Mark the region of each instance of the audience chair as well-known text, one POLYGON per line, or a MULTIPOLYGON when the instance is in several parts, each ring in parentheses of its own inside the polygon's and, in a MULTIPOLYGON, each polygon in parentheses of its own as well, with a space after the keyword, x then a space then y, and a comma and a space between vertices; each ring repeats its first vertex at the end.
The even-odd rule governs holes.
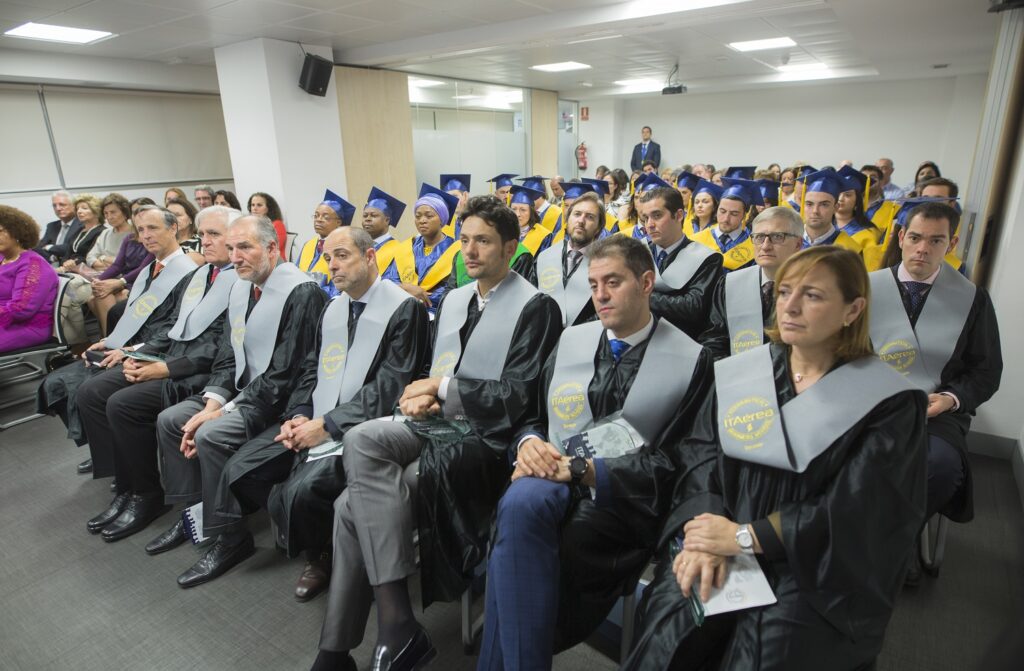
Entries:
POLYGON ((928 522, 922 531, 920 539, 920 557, 922 568, 929 576, 937 576, 943 561, 949 521, 946 517, 940 514, 936 514, 928 522))
POLYGON ((286 245, 288 252, 288 259, 293 263, 297 263, 298 259, 296 255, 296 242, 298 234, 296 232, 288 231, 286 233, 286 245))

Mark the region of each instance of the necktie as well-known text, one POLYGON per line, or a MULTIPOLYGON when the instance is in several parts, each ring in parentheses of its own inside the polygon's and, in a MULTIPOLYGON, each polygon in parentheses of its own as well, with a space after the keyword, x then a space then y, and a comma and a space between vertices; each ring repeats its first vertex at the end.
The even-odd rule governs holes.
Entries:
POLYGON ((630 347, 626 341, 618 339, 609 339, 609 344, 616 363, 619 362, 622 356, 630 347))
POLYGON ((253 286, 253 290, 254 302, 258 302, 260 299, 262 294, 262 290, 258 287, 257 286, 253 286))
POLYGON ((163 263, 158 262, 154 263, 154 264, 151 276, 152 279, 156 279, 165 267, 163 263))
POLYGON ((762 312, 764 318, 770 315, 773 307, 773 292, 774 282, 770 280, 761 285, 762 312))
POLYGON ((212 285, 215 281, 221 269, 215 266, 211 270, 209 278, 209 283, 212 285))
POLYGON ((664 264, 667 258, 667 252, 663 250, 659 251, 656 257, 656 265, 660 273, 664 268, 664 264))
POLYGON ((350 308, 352 319, 353 325, 358 322, 359 319, 366 306, 363 302, 354 301, 350 303, 350 308))
POLYGON ((642 158, 646 159, 647 148, 648 150, 648 146, 645 142, 643 145, 642 143, 642 158))
POLYGON ((317 241, 315 249, 315 256, 319 256, 323 252, 324 244, 325 240, 321 238, 317 241))
POLYGON ((929 283, 912 281, 903 282, 908 294, 910 302, 910 314, 913 315, 917 313, 930 287, 929 283))
POLYGON ((568 253, 568 270, 567 275, 572 273, 577 267, 582 259, 583 253, 579 251, 575 250, 570 250, 568 253))

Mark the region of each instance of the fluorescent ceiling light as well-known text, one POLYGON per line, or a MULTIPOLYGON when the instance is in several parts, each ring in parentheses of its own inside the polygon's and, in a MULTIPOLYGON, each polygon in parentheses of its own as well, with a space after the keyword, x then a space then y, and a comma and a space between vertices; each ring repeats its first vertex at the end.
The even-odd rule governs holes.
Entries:
POLYGON ((640 78, 642 79, 618 80, 613 83, 624 88, 617 93, 640 93, 661 91, 665 85, 661 81, 647 78, 640 78))
POLYGON ((452 99, 457 100, 471 100, 480 98, 482 96, 471 94, 466 94, 464 95, 460 95, 452 96, 452 99))
POLYGON ((5 32, 4 34, 10 36, 31 39, 76 44, 89 44, 114 35, 110 32, 77 28, 29 22, 5 32))
POLYGON ((746 52, 791 47, 797 46, 796 42, 788 37, 782 37, 778 38, 774 38, 748 41, 734 42, 728 44, 729 47, 737 51, 746 52))
POLYGON ((612 35, 607 35, 591 37, 585 37, 567 42, 568 45, 572 45, 596 41, 621 38, 623 36, 620 34, 614 34, 612 35))
POLYGON ((779 72, 786 73, 808 73, 828 71, 829 67, 824 63, 816 62, 815 63, 784 65, 777 66, 775 69, 779 72))
POLYGON ((445 82, 437 80, 416 78, 410 77, 408 81, 410 86, 420 88, 432 87, 445 85, 445 82))
POLYGON ((565 62, 561 62, 531 66, 531 69, 544 72, 560 72, 587 69, 591 69, 590 65, 585 64, 572 61, 567 61, 565 62))

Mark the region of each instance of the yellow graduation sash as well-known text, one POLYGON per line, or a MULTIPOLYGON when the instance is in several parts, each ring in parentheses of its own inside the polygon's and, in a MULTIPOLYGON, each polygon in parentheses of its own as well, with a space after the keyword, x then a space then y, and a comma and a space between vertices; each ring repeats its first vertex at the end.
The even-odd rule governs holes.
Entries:
POLYGON ((840 231, 839 235, 834 242, 833 245, 841 247, 857 253, 861 256, 862 249, 860 245, 852 238, 844 232, 840 231))
POLYGON ((394 261, 400 277, 400 281, 407 284, 417 284, 423 289, 428 291, 434 288, 450 275, 455 256, 462 246, 459 242, 453 243, 434 263, 422 279, 417 276, 413 246, 414 238, 409 238, 398 245, 394 255, 394 261))
POLYGON ((550 230, 539 224, 535 224, 531 229, 524 237, 521 241, 521 244, 528 249, 533 256, 536 257, 540 246, 548 235, 550 235, 550 230))
POLYGON ((609 212, 606 211, 605 218, 605 230, 611 233, 617 232, 619 225, 619 220, 613 215, 609 212))
POLYGON ((376 251, 376 257, 379 273, 383 274, 395 258, 397 250, 401 243, 393 238, 380 245, 382 246, 376 251))
POLYGON ((723 267, 730 271, 740 268, 751 261, 754 257, 755 251, 749 235, 744 241, 733 247, 727 252, 723 252, 713 234, 710 226, 694 236, 693 240, 723 255, 723 267))
POLYGON ((540 223, 540 225, 547 229, 549 232, 554 230, 558 218, 562 213, 562 208, 555 205, 550 205, 545 211, 540 223))
POLYGON ((303 246, 300 255, 298 264, 298 268, 304 272, 316 272, 329 276, 330 272, 328 265, 322 253, 313 268, 309 267, 315 255, 316 244, 319 238, 314 238, 307 241, 303 246))
POLYGON ((896 216, 899 210, 899 205, 892 201, 884 201, 871 218, 872 223, 881 231, 881 240, 886 240, 889 234, 896 216))
POLYGON ((691 210, 687 212, 683 222, 683 229, 684 235, 688 238, 692 240, 696 233, 693 226, 693 214, 691 210))
POLYGON ((875 231, 871 229, 861 229, 849 237, 858 245, 861 250, 873 245, 877 246, 877 239, 875 231))

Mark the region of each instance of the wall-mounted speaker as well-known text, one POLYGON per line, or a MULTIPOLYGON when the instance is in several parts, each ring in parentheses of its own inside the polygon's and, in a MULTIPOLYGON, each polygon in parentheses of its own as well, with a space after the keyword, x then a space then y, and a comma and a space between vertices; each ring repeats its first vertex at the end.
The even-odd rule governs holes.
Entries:
POLYGON ((306 53, 300 76, 299 87, 312 95, 325 96, 334 65, 332 61, 312 54, 306 53))

